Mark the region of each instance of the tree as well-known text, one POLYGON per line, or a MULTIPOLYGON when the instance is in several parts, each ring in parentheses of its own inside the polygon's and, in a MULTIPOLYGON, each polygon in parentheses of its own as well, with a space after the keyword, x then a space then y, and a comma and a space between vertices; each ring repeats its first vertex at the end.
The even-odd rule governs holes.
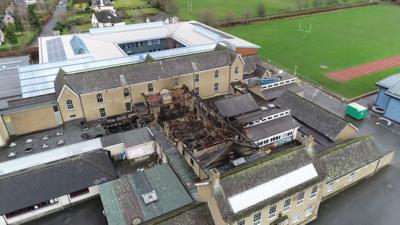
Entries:
POLYGON ((214 26, 215 20, 215 16, 214 12, 209 9, 205 9, 201 11, 199 17, 200 22, 204 23, 204 24, 212 26, 213 24, 214 26))
POLYGON ((17 40, 15 25, 11 24, 10 24, 6 27, 5 34, 5 40, 9 43, 13 45, 17 44, 18 42, 18 38, 17 40))
POLYGON ((29 20, 32 26, 36 28, 36 29, 40 29, 41 25, 39 18, 36 13, 35 10, 35 5, 29 5, 28 8, 28 12, 29 20))
POLYGON ((20 26, 22 26, 24 31, 26 32, 30 32, 31 24, 29 20, 29 17, 27 9, 24 3, 23 2, 19 2, 15 4, 15 14, 17 15, 13 16, 19 18, 16 20, 19 20, 20 26))
POLYGON ((235 14, 231 11, 227 13, 225 17, 225 20, 228 26, 230 26, 233 22, 235 18, 235 14))
POLYGON ((252 16, 252 14, 250 10, 248 8, 244 13, 244 18, 246 23, 248 23, 250 19, 252 16))
POLYGON ((164 0, 160 2, 163 10, 171 15, 178 15, 179 13, 179 7, 175 0, 164 0))
POLYGON ((260 17, 264 17, 266 15, 265 4, 262 2, 261 2, 257 4, 257 15, 260 17))

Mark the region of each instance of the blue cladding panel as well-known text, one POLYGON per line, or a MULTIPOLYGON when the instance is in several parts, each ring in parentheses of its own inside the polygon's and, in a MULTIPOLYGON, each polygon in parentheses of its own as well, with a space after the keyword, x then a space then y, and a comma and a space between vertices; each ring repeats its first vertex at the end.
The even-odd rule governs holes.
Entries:
POLYGON ((378 93, 377 99, 376 101, 376 105, 380 106, 378 107, 386 108, 389 101, 389 99, 390 97, 384 93, 388 90, 385 88, 383 88, 381 87, 378 93))
POLYGON ((387 106, 384 116, 388 118, 397 122, 400 122, 400 100, 395 98, 391 97, 387 106))

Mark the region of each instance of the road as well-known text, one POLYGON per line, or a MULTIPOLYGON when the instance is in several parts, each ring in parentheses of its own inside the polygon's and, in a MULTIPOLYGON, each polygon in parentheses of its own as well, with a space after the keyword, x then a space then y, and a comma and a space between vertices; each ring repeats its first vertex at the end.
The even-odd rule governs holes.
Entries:
MULTIPOLYGON (((61 5, 57 4, 56 9, 51 17, 48 21, 42 28, 42 30, 39 35, 40 37, 47 36, 52 36, 53 34, 53 29, 54 27, 60 19, 60 15, 66 15, 67 11, 67 0, 59 0, 64 3, 61 5)), ((35 40, 31 43, 30 47, 33 47, 38 45, 37 38, 35 38, 35 40)))

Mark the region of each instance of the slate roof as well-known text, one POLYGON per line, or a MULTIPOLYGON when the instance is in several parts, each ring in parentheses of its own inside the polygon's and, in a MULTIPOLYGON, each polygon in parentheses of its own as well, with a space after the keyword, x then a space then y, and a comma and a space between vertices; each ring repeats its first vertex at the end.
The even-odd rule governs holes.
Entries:
POLYGON ((245 63, 244 68, 244 74, 248 74, 253 73, 256 68, 256 65, 261 63, 259 62, 261 62, 258 56, 257 55, 254 55, 250 56, 242 56, 244 63, 245 63))
POLYGON ((235 96, 228 98, 219 100, 214 103, 216 107, 219 114, 224 117, 231 117, 255 111, 259 109, 258 105, 250 93, 246 93, 246 94, 235 96))
POLYGON ((108 152, 101 150, 92 152, 87 153, 74 157, 37 167, 27 170, 6 175, 0 178, 0 209, 1 215, 45 201, 54 198, 106 182, 118 177, 115 171, 108 152))
POLYGON ((251 140, 256 141, 279 134, 280 133, 291 130, 300 126, 290 115, 286 116, 269 121, 260 124, 244 129, 244 132, 251 140))
POLYGON ((373 162, 382 157, 378 147, 375 142, 373 137, 366 136, 368 137, 362 137, 355 140, 349 141, 335 147, 331 149, 325 151, 320 154, 320 159, 324 164, 326 168, 328 178, 328 182, 329 181, 335 180, 352 172, 364 166, 373 162))
POLYGON ((89 93, 112 88, 120 87, 126 85, 121 80, 120 75, 124 75, 125 79, 128 84, 133 84, 168 78, 173 76, 193 73, 206 70, 227 66, 231 65, 231 53, 226 49, 224 50, 217 50, 210 52, 202 53, 160 60, 156 61, 152 61, 135 64, 120 66, 98 70, 84 72, 73 74, 63 75, 63 72, 59 73, 55 86, 57 91, 62 87, 64 82, 78 94, 89 93), (61 75, 65 81, 61 81, 61 75))
POLYGON ((149 142, 153 140, 154 140, 147 127, 142 127, 144 128, 140 128, 131 130, 125 132, 121 132, 103 137, 102 136, 101 140, 103 147, 107 147, 115 145, 122 143, 124 143, 125 147, 127 148, 149 142))
POLYGON ((304 146, 299 146, 262 159, 252 164, 245 165, 232 170, 226 174, 221 176, 220 180, 221 190, 219 191, 214 191, 217 204, 220 209, 223 219, 229 223, 243 217, 247 216, 251 213, 260 209, 271 203, 283 198, 291 195, 311 185, 319 182, 325 178, 325 171, 321 164, 316 160, 311 158, 304 149, 304 146), (316 178, 312 179, 307 182, 290 189, 283 193, 276 195, 242 211, 235 214, 232 209, 228 201, 228 198, 235 195, 267 182, 275 178, 282 176, 295 170, 310 164, 312 162, 318 174, 316 178))
POLYGON ((191 197, 168 164, 163 164, 134 174, 124 176, 116 180, 100 185, 100 193, 103 204, 109 225, 130 225, 134 219, 139 219, 145 221, 152 219, 170 212, 193 202, 191 197), (153 189, 156 193, 158 200, 150 203, 146 205, 143 200, 142 195, 152 191, 153 189))
POLYGON ((8 106, 11 107, 18 107, 35 104, 49 102, 56 102, 56 96, 53 92, 53 94, 49 94, 38 96, 28 98, 24 98, 8 101, 8 106))
POLYGON ((97 20, 101 23, 119 23, 123 21, 122 17, 121 17, 115 12, 111 10, 101 10, 103 11, 96 12, 94 13, 97 20))
POLYGON ((330 140, 334 141, 339 133, 346 127, 349 123, 313 103, 289 91, 285 91, 281 96, 274 101, 274 104, 281 108, 286 108, 291 110, 291 115, 296 119, 309 126, 318 132, 329 138, 330 140))
POLYGON ((386 94, 393 97, 400 99, 400 74, 396 74, 391 76, 377 82, 377 85, 385 88, 388 89, 385 93, 386 94))
POLYGON ((170 215, 163 216, 162 218, 158 218, 153 221, 150 221, 143 224, 162 225, 182 225, 186 224, 191 225, 215 225, 209 208, 207 203, 200 203, 196 202, 188 206, 175 211, 170 215))
POLYGON ((279 97, 287 90, 288 90, 294 93, 299 93, 303 91, 303 88, 301 87, 296 83, 291 83, 286 85, 285 85, 268 89, 262 91, 263 97, 266 101, 270 101, 275 99, 279 97))

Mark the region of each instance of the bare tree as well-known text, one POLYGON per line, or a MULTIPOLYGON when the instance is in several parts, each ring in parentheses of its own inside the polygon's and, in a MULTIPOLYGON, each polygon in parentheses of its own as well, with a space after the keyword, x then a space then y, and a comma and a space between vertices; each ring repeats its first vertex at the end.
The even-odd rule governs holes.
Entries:
POLYGON ((165 0, 163 1, 162 2, 162 6, 164 10, 165 11, 170 14, 172 15, 176 15, 176 17, 179 13, 179 7, 176 1, 177 0, 165 0))
POLYGON ((25 32, 30 32, 31 25, 29 19, 29 15, 27 9, 25 5, 21 3, 17 3, 15 6, 15 13, 17 17, 18 17, 25 32))
POLYGON ((0 0, 0 11, 2 14, 11 3, 11 0, 0 0))
POLYGON ((261 2, 257 4, 257 13, 259 17, 264 17, 266 14, 265 4, 262 2, 261 2))
POLYGON ((201 11, 199 17, 200 22, 205 23, 203 24, 212 25, 210 26, 214 25, 215 21, 215 15, 213 11, 209 9, 205 9, 201 11))
POLYGON ((250 19, 252 16, 251 10, 249 9, 247 9, 244 13, 244 18, 246 23, 248 23, 250 19))

